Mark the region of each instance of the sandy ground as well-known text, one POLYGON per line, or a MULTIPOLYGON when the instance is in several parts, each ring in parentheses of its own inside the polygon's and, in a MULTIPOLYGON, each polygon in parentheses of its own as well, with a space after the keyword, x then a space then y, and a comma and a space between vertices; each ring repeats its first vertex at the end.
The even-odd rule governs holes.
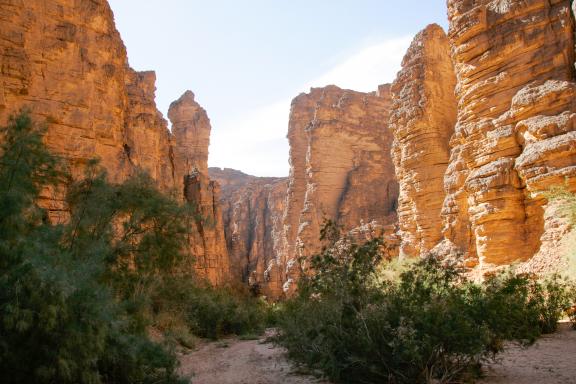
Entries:
POLYGON ((298 374, 293 366, 285 356, 285 351, 281 348, 265 342, 265 338, 258 340, 243 340, 230 339, 217 342, 199 344, 194 352, 181 357, 181 373, 191 378, 193 384, 314 384, 326 383, 312 377, 298 374))
MULTIPOLYGON (((312 377, 298 374, 293 366, 287 359, 284 350, 262 340, 250 340, 244 341, 233 339, 210 343, 202 342, 194 352, 181 356, 181 373, 190 377, 194 384, 329 384, 312 377)), ((509 346, 497 362, 486 367, 486 377, 479 382, 483 384, 576 384, 576 331, 571 330, 568 323, 564 323, 557 334, 544 336, 533 346, 524 348, 514 345, 509 346)))
POLYGON ((551 335, 545 335, 532 346, 525 348, 517 346, 510 346, 502 355, 499 363, 489 365, 486 370, 486 378, 480 382, 484 384, 576 384, 576 331, 572 330, 568 323, 561 323, 559 332, 551 335))

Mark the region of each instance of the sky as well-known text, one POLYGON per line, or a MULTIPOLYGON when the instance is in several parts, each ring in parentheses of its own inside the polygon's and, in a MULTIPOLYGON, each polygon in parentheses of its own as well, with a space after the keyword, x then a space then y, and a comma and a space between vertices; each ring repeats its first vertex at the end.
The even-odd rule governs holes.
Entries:
POLYGON ((367 92, 376 90, 378 85, 393 81, 401 63, 402 58, 414 35, 431 22, 447 28, 445 0, 168 0, 109 0, 115 15, 116 24, 127 48, 130 65, 137 70, 155 70, 157 77, 156 103, 165 117, 170 104, 187 90, 193 91, 198 102, 207 110, 212 125, 209 166, 234 168, 256 176, 287 176, 289 168, 287 132, 291 99, 303 92, 308 92, 310 88, 334 84, 343 88, 367 92))

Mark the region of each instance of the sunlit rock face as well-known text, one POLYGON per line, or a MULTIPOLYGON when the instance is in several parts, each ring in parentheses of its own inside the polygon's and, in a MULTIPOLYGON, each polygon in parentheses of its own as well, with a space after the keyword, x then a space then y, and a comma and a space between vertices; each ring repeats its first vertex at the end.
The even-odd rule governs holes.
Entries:
POLYGON ((282 289, 283 279, 279 248, 281 244, 282 228, 282 218, 286 200, 287 178, 259 177, 251 176, 232 169, 209 168, 210 177, 221 185, 221 204, 223 212, 223 220, 226 236, 226 240, 234 280, 248 284, 270 298, 275 299, 283 295, 282 289))
POLYGON ((554 208, 542 194, 552 186, 565 185, 568 190, 576 191, 576 93, 574 70, 574 23, 570 1, 510 0, 448 0, 448 11, 450 26, 448 35, 452 46, 452 57, 457 77, 456 94, 458 105, 458 115, 454 135, 451 140, 451 154, 445 181, 446 197, 443 208, 445 246, 475 257, 481 266, 491 264, 499 265, 528 259, 554 250, 554 245, 566 231, 566 226, 560 225, 547 212, 554 208))
MULTIPOLYGON (((190 123, 176 114, 175 135, 171 135, 161 114, 157 109, 154 101, 155 77, 154 72, 136 72, 129 67, 125 47, 115 26, 112 12, 106 0, 74 1, 61 0, 29 1, 16 0, 0 2, 0 124, 4 125, 11 116, 23 108, 29 109, 34 120, 47 126, 46 142, 50 149, 65 159, 69 164, 73 177, 80 178, 88 161, 96 157, 106 170, 111 181, 119 182, 140 169, 147 171, 163 191, 173 193, 182 199, 185 194, 185 182, 195 175, 190 166, 192 162, 204 177, 199 179, 201 194, 188 193, 187 198, 193 198, 215 224, 215 231, 223 231, 217 215, 217 187, 209 183, 206 166, 210 126, 207 117, 199 112, 200 120, 190 123)), ((195 246, 200 255, 214 255, 207 258, 205 269, 222 269, 219 273, 206 272, 214 283, 225 280, 227 256, 225 247, 216 245, 220 240, 211 241, 209 231, 199 231, 195 235, 199 239, 195 246)), ((49 210, 52 221, 66 220, 66 208, 62 201, 62 194, 46 191, 41 202, 49 210)), ((176 110, 183 116, 190 114, 186 108, 200 108, 188 92, 181 100, 187 107, 176 110)))
POLYGON ((195 228, 190 243, 195 259, 194 266, 199 274, 206 277, 210 281, 218 285, 228 282, 231 277, 230 262, 226 244, 220 201, 220 186, 216 181, 210 180, 207 167, 211 128, 210 121, 206 112, 195 100, 194 94, 190 91, 186 91, 179 99, 171 104, 168 112, 168 116, 172 124, 173 143, 171 154, 174 166, 174 173, 176 180, 183 180, 184 199, 196 206, 199 216, 193 224, 195 228))
POLYGON ((454 132, 457 105, 454 93, 456 78, 450 56, 450 45, 445 32, 437 25, 430 25, 416 36, 402 62, 402 68, 392 86, 392 111, 390 117, 390 128, 394 136, 392 151, 396 174, 400 187, 398 210, 399 235, 402 240, 400 248, 400 256, 421 256, 427 253, 442 240, 442 222, 441 211, 445 195, 444 190, 444 177, 448 164, 450 153, 449 141, 454 132))
POLYGON ((382 225, 395 223, 398 188, 391 156, 392 134, 387 128, 391 105, 390 86, 380 86, 379 92, 364 93, 341 89, 335 86, 312 89, 308 94, 302 94, 292 101, 288 137, 290 145, 290 172, 284 221, 284 234, 281 258, 286 269, 287 290, 298 275, 298 258, 306 258, 320 250, 320 230, 325 219, 335 220, 347 231, 366 223, 374 221, 382 225))

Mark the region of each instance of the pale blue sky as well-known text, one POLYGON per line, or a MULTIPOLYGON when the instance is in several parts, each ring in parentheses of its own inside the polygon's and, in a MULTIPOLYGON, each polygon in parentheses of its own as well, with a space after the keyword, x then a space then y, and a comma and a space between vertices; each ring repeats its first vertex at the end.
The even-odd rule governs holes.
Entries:
POLYGON ((155 70, 157 74, 157 104, 165 116, 170 103, 188 89, 194 92, 198 101, 207 111, 212 123, 209 166, 229 167, 260 176, 286 176, 288 172, 288 147, 286 138, 290 100, 311 86, 324 86, 330 83, 361 91, 375 90, 378 84, 392 81, 413 35, 430 23, 437 23, 446 28, 446 0, 417 0, 407 1, 373 0, 109 0, 115 15, 117 26, 126 45, 131 66, 138 70, 155 70))

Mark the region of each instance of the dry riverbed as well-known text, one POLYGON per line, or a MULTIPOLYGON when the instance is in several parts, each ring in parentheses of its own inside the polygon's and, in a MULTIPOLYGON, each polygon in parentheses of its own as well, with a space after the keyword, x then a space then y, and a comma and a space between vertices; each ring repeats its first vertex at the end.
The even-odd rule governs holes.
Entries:
MULTIPOLYGON (((266 342, 264 337, 258 340, 247 340, 229 339, 217 342, 201 342, 193 352, 181 356, 181 373, 191 377, 193 384, 329 384, 310 376, 299 373, 296 368, 287 358, 283 349, 266 342)), ((486 376, 480 384, 576 384, 576 333, 565 322, 556 334, 544 336, 534 345, 528 348, 510 345, 497 362, 489 365, 486 370, 486 376)))

